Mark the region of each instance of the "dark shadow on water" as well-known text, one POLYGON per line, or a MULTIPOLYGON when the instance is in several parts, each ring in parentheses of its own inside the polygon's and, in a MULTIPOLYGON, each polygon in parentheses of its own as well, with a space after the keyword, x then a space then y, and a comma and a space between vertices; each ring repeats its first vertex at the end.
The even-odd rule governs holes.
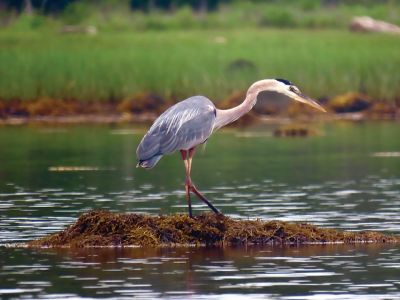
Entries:
POLYGON ((324 245, 279 246, 242 246, 220 247, 182 247, 184 246, 174 247, 157 248, 149 247, 127 247, 115 248, 111 247, 97 248, 47 248, 30 250, 34 253, 47 254, 53 254, 61 258, 68 257, 84 262, 108 263, 121 259, 127 259, 132 258, 136 259, 163 258, 163 257, 174 258, 180 258, 184 257, 188 260, 195 263, 202 260, 228 260, 237 261, 246 260, 246 256, 255 258, 260 257, 305 257, 335 255, 351 255, 351 253, 363 253, 371 257, 378 254, 384 250, 392 249, 397 247, 397 245, 383 244, 359 244, 355 245, 333 244, 326 244, 324 245))

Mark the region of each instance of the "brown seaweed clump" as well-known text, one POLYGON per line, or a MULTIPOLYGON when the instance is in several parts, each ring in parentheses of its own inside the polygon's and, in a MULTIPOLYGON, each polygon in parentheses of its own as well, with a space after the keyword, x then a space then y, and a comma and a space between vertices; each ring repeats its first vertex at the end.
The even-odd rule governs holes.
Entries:
POLYGON ((301 137, 314 136, 319 134, 318 130, 310 126, 309 126, 302 124, 287 124, 289 125, 284 125, 279 127, 274 130, 274 136, 279 137, 301 137))
POLYGON ((136 93, 136 94, 121 101, 117 106, 117 110, 122 113, 136 114, 147 113, 154 113, 159 114, 165 110, 171 103, 159 95, 155 93, 147 92, 136 93))
POLYGON ((348 243, 376 243, 399 242, 400 237, 374 232, 347 232, 326 228, 320 228, 306 223, 290 223, 279 221, 245 220, 236 220, 226 216, 205 213, 192 218, 182 214, 163 216, 156 216, 137 214, 116 213, 105 211, 90 211, 81 215, 77 221, 62 231, 28 243, 27 247, 81 247, 104 246, 144 246, 203 245, 272 245, 318 243, 331 243, 335 242, 348 243))
POLYGON ((328 105, 334 112, 339 113, 351 113, 364 111, 371 107, 371 101, 368 96, 361 93, 355 92, 349 92, 335 97, 329 100, 328 105))

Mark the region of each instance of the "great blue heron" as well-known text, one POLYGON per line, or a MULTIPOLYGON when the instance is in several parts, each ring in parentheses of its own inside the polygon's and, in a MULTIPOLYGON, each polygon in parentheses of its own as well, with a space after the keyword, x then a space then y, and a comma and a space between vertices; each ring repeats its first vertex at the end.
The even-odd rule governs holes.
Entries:
POLYGON ((323 107, 307 96, 301 93, 299 89, 289 81, 282 79, 267 79, 258 81, 251 85, 247 92, 245 99, 241 104, 233 108, 225 110, 217 109, 211 101, 203 96, 193 96, 174 105, 168 109, 157 118, 149 130, 142 139, 137 149, 138 167, 149 169, 155 166, 164 154, 170 154, 179 150, 183 159, 186 173, 185 188, 189 212, 189 216, 192 217, 192 213, 190 193, 192 192, 196 195, 212 209, 215 213, 220 214, 219 210, 213 206, 195 186, 192 181, 190 175, 193 155, 197 146, 206 142, 214 131, 228 124, 233 122, 251 110, 256 103, 258 94, 263 91, 271 91, 283 94, 296 101, 307 104, 322 111, 325 111, 323 107))

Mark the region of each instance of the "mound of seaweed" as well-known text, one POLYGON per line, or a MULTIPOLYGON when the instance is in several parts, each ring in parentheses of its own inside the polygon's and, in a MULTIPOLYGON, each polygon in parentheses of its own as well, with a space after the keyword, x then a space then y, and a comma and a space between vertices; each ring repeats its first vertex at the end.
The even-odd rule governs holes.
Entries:
POLYGON ((321 228, 306 223, 290 223, 279 221, 245 220, 236 220, 222 215, 204 214, 191 218, 184 214, 154 216, 139 214, 116 213, 105 211, 90 211, 81 215, 77 221, 62 231, 27 243, 28 247, 81 247, 104 246, 150 246, 183 245, 270 245, 341 242, 346 243, 362 243, 373 242, 377 243, 400 242, 400 237, 387 235, 375 232, 346 232, 333 229, 321 228))

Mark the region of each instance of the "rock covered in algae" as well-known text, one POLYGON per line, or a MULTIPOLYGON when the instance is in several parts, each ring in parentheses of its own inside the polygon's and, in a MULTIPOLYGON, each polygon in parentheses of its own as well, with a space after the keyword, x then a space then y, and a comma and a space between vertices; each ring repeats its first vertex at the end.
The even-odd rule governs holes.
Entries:
POLYGON ((274 130, 274 136, 279 137, 301 137, 314 136, 319 134, 318 130, 310 126, 309 126, 302 124, 287 124, 289 125, 284 125, 279 127, 274 130))
POLYGON ((153 216, 141 214, 116 213, 105 211, 90 211, 81 215, 77 221, 62 231, 27 243, 28 247, 81 247, 104 246, 151 246, 184 245, 270 245, 341 242, 345 243, 380 242, 400 242, 400 237, 373 232, 348 232, 325 228, 320 228, 306 223, 289 223, 280 221, 238 220, 225 216, 206 213, 192 218, 182 214, 153 216))

